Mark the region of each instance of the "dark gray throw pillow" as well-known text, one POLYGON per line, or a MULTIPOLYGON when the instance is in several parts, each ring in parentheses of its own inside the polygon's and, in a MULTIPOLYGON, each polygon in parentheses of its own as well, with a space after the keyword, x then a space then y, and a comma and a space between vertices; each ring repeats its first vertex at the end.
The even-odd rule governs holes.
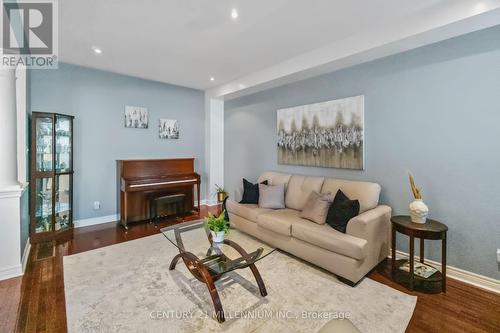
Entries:
POLYGON ((339 189, 334 200, 329 209, 326 220, 326 223, 335 229, 345 234, 347 225, 350 219, 351 219, 359 214, 360 206, 358 200, 351 200, 339 189))
MULTIPOLYGON (((243 192, 242 199, 239 203, 246 204, 258 204, 259 202, 259 184, 254 184, 250 182, 243 178, 243 192)), ((260 184, 264 184, 267 185, 268 183, 267 179, 260 184)))

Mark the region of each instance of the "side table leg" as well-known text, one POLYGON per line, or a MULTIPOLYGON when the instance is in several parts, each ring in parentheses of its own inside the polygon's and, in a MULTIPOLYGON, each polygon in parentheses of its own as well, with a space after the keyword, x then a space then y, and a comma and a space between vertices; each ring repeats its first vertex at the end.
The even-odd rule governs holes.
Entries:
POLYGON ((445 294, 446 292, 446 266, 447 262, 446 255, 447 255, 446 250, 447 243, 446 239, 446 235, 445 235, 442 241, 442 290, 445 294))
POLYGON ((391 255, 391 273, 393 277, 396 269, 396 231, 394 227, 392 227, 392 235, 391 248, 392 252, 391 255))
POLYGON ((409 286, 410 290, 413 290, 414 288, 414 237, 412 234, 410 237, 410 254, 409 261, 410 265, 409 278, 409 286))
POLYGON ((420 263, 424 264, 424 249, 425 245, 424 242, 424 238, 420 238, 420 263))

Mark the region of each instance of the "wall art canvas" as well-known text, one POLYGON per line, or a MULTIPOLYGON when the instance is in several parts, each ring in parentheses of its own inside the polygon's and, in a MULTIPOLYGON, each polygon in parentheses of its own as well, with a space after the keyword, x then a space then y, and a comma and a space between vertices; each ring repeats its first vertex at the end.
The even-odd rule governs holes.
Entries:
POLYGON ((149 120, 148 109, 143 107, 131 106, 125 106, 125 128, 136 128, 147 129, 149 120))
POLYGON ((160 119, 159 122, 159 138, 164 139, 179 139, 179 129, 178 122, 177 120, 165 119, 160 119))
POLYGON ((278 152, 278 164, 284 164, 364 170, 364 96, 356 96, 347 98, 277 110, 278 152))

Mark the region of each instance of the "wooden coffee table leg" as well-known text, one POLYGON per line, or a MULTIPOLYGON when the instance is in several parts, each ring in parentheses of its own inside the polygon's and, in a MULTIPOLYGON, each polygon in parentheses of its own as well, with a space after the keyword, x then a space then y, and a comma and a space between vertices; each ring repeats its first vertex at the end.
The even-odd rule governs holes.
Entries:
POLYGON ((182 258, 186 266, 193 276, 201 282, 205 283, 207 287, 210 294, 215 311, 216 320, 221 323, 225 321, 224 311, 214 282, 214 279, 207 269, 198 259, 195 255, 189 252, 181 252, 174 257, 170 265, 170 270, 174 270, 178 260, 182 258))
POLYGON ((196 264, 196 268, 203 278, 206 285, 209 291, 215 311, 215 315, 218 322, 221 323, 225 321, 224 313, 221 301, 212 277, 206 268, 202 265, 196 264))
POLYGON ((225 321, 225 318, 223 308, 216 288, 213 282, 213 281, 206 283, 210 294, 215 311, 215 313, 217 321, 221 323, 225 321))
POLYGON ((176 255, 172 260, 169 267, 169 270, 174 270, 179 259, 182 258, 182 253, 180 253, 176 255))
MULTIPOLYGON (((260 273, 255 265, 256 264, 252 264, 248 266, 250 268, 259 287, 260 292, 263 297, 267 296, 267 291, 265 287, 265 285, 261 276, 260 273)), ((236 243, 230 240, 225 239, 224 243, 232 247, 248 262, 248 253, 240 246, 236 243)))
POLYGON ((260 273, 255 265, 256 264, 251 264, 249 267, 251 270, 259 287, 260 293, 263 297, 267 296, 267 291, 264 283, 260 274, 260 273))

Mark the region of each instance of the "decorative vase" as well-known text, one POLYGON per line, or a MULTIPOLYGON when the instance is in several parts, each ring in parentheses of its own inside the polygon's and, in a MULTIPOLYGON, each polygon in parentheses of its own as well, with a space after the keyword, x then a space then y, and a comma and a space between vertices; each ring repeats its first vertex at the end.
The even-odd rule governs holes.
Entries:
POLYGON ((414 223, 424 223, 426 222, 429 211, 429 210, 427 206, 422 200, 423 199, 415 199, 409 206, 411 221, 414 223))
POLYGON ((215 232, 211 230, 210 232, 211 232, 213 242, 218 243, 222 243, 224 241, 224 237, 225 233, 224 231, 215 232))
POLYGON ((227 193, 225 192, 217 192, 217 199, 219 203, 222 203, 227 196, 227 193))

